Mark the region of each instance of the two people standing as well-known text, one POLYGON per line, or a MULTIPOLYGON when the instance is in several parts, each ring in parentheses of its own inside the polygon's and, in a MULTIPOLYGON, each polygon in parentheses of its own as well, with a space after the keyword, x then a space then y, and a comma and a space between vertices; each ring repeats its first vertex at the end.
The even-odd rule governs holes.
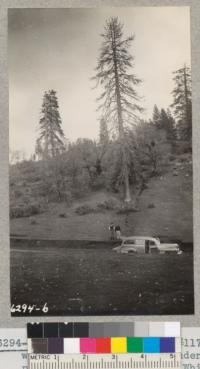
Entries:
POLYGON ((113 240, 118 239, 118 241, 121 237, 121 229, 119 225, 116 225, 115 227, 114 223, 110 223, 109 227, 110 235, 110 239, 113 240))

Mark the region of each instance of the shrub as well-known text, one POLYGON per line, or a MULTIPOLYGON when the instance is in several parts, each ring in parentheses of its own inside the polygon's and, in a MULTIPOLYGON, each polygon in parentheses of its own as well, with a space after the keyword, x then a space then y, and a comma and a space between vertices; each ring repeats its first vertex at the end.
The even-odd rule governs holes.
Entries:
POLYGON ((188 155, 183 155, 179 157, 180 164, 181 163, 187 163, 189 158, 188 155))
POLYGON ((28 217, 32 215, 36 215, 42 212, 43 211, 41 206, 42 205, 37 203, 33 203, 31 204, 21 204, 13 206, 11 206, 10 213, 10 218, 15 218, 28 217))
POLYGON ((20 206, 12 206, 10 210, 10 217, 11 219, 16 218, 24 217, 24 209, 20 206))
POLYGON ((155 207, 154 203, 150 203, 148 206, 149 209, 155 208, 155 207))
POLYGON ((41 213, 41 208, 40 204, 34 203, 36 204, 31 204, 28 206, 27 207, 27 211, 29 214, 30 215, 35 215, 41 213))
POLYGON ((24 193, 24 190, 19 188, 15 188, 17 189, 14 189, 14 197, 17 198, 22 197, 24 193))
POLYGON ((127 206, 129 207, 125 206, 121 206, 123 207, 119 207, 116 212, 116 214, 127 214, 131 213, 138 212, 138 209, 133 206, 127 206))
POLYGON ((174 161, 176 158, 176 156, 172 154, 170 155, 169 156, 169 161, 174 161))
POLYGON ((79 215, 85 215, 87 214, 96 212, 96 209, 95 209, 90 206, 86 204, 84 205, 78 206, 75 210, 75 212, 79 215))
POLYGON ((32 225, 36 225, 37 223, 38 222, 34 219, 32 219, 30 223, 32 225))
POLYGON ((190 153, 192 152, 191 143, 187 141, 178 141, 176 145, 175 151, 178 155, 190 153))
POLYGON ((65 213, 62 213, 58 215, 60 216, 58 217, 62 218, 66 218, 67 217, 65 213))
POLYGON ((101 210, 112 210, 116 208, 116 206, 115 202, 111 199, 110 200, 106 200, 102 202, 97 203, 97 208, 101 210))
POLYGON ((91 186, 92 190, 96 190, 94 191, 100 190, 105 187, 105 179, 103 175, 99 175, 101 176, 94 177, 91 182, 91 186))

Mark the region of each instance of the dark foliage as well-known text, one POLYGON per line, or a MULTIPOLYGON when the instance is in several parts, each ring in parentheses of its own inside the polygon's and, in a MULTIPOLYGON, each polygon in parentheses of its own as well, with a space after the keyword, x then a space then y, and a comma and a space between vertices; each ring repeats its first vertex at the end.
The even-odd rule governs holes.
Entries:
POLYGON ((64 134, 60 124, 62 124, 59 112, 58 99, 57 101, 56 91, 50 90, 44 94, 42 108, 41 113, 42 115, 39 123, 40 129, 40 135, 38 139, 37 138, 35 153, 40 158, 46 159, 50 157, 54 157, 59 154, 64 150, 64 134))
POLYGON ((174 79, 173 77, 175 87, 172 92, 173 98, 173 104, 170 106, 173 108, 175 117, 177 121, 177 129, 178 139, 185 140, 191 143, 192 135, 192 97, 191 74, 191 69, 185 66, 184 67, 174 72, 174 79))

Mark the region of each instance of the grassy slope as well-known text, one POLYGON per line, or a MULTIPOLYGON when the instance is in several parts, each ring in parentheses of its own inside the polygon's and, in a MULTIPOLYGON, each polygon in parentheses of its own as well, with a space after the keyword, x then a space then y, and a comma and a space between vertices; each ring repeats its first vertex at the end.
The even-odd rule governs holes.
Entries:
POLYGON ((91 239, 96 240, 109 238, 108 226, 111 221, 120 224, 124 235, 161 235, 179 239, 186 242, 192 242, 192 198, 191 163, 187 157, 186 160, 181 162, 177 160, 171 163, 168 172, 160 177, 155 177, 148 183, 148 187, 142 194, 138 202, 139 212, 127 215, 118 215, 113 211, 109 211, 81 216, 76 214, 73 209, 78 205, 87 203, 94 207, 97 202, 103 201, 114 196, 107 193, 101 192, 94 193, 70 207, 64 203, 52 205, 48 212, 33 217, 13 219, 11 222, 11 234, 27 235, 32 238, 59 239, 91 239), (60 213, 66 213, 66 218, 59 218, 60 213), (154 208, 148 208, 148 204, 153 204, 154 208), (37 224, 32 224, 34 219, 37 224))

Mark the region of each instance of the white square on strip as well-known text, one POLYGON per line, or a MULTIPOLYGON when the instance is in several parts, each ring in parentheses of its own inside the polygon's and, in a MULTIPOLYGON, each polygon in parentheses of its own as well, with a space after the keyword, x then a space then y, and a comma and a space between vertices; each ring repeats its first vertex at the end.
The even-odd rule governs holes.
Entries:
POLYGON ((79 355, 80 351, 80 339, 78 338, 64 338, 64 354, 69 354, 78 353, 79 355))
POLYGON ((165 334, 165 327, 164 322, 150 322, 149 325, 149 336, 156 337, 163 337, 165 334))
POLYGON ((32 341, 33 340, 29 338, 27 339, 28 353, 31 354, 33 353, 32 341))
POLYGON ((164 323, 165 327, 165 337, 180 337, 180 322, 166 322, 164 323))

